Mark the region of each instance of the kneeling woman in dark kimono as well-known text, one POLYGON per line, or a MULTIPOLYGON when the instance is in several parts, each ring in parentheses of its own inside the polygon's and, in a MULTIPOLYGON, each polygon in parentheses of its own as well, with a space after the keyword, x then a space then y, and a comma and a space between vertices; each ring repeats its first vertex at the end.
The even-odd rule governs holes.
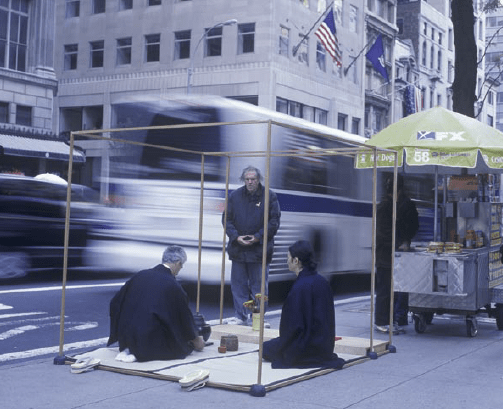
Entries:
POLYGON ((271 362, 273 368, 301 368, 310 367, 341 368, 345 361, 334 353, 335 333, 335 317, 332 291, 326 279, 318 274, 316 270, 317 265, 313 259, 314 255, 310 243, 306 241, 298 241, 289 248, 288 257, 288 269, 296 274, 297 278, 292 287, 283 306, 280 324, 279 337, 263 343, 263 358, 271 362))

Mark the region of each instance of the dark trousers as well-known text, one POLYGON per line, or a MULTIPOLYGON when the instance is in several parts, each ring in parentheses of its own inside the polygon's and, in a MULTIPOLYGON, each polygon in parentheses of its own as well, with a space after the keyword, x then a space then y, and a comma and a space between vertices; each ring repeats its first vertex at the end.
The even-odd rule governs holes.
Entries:
MULTIPOLYGON (((375 288, 375 324, 380 326, 389 325, 390 319, 390 304, 391 298, 390 294, 391 284, 391 268, 376 267, 375 288)), ((408 293, 398 292, 394 292, 394 322, 397 322, 399 326, 407 325, 408 303, 408 293)))
POLYGON ((389 325, 390 319, 390 297, 391 275, 391 268, 377 267, 375 277, 375 315, 374 319, 375 325, 382 326, 389 325))

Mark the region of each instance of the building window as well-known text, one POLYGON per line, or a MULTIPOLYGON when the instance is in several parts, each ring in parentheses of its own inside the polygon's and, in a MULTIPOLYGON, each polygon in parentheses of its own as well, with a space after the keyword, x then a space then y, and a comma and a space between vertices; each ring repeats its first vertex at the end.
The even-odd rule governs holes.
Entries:
POLYGON ((349 16, 349 31, 355 33, 359 32, 358 31, 358 8, 353 5, 350 5, 349 16))
POLYGON ((432 26, 431 33, 431 38, 434 42, 435 38, 435 30, 432 26))
POLYGON ((289 43, 289 29, 281 26, 280 28, 279 43, 279 48, 278 53, 287 57, 288 57, 289 43))
POLYGON ((106 1, 104 0, 93 0, 92 3, 92 13, 94 14, 98 14, 105 13, 106 9, 106 1))
POLYGON ((65 13, 66 18, 70 18, 79 17, 80 13, 80 0, 67 0, 66 5, 66 15, 65 13))
POLYGON ((398 34, 400 35, 404 33, 403 26, 404 28, 404 22, 402 18, 400 18, 398 19, 397 20, 398 34))
POLYGON ((276 99, 276 111, 279 112, 286 114, 288 114, 288 101, 285 99, 278 97, 276 99))
POLYGON ((308 55, 309 55, 308 48, 308 43, 309 39, 308 38, 304 38, 304 34, 299 34, 299 36, 301 40, 301 42, 297 51, 297 58, 300 63, 309 66, 308 55))
POLYGON ((493 116, 489 115, 487 117, 487 124, 492 127, 494 126, 494 120, 493 116))
POLYGON ((346 131, 347 124, 347 120, 348 116, 344 114, 339 113, 338 116, 338 129, 344 131, 346 131))
POLYGON ((145 58, 146 62, 156 62, 160 61, 160 34, 145 35, 145 58))
POLYGON ((453 29, 450 28, 448 32, 448 48, 451 52, 453 50, 454 42, 454 38, 453 29))
POLYGON ((255 24, 256 23, 249 23, 245 24, 238 24, 238 54, 251 53, 255 52, 254 51, 255 24))
POLYGON ((324 125, 327 125, 328 112, 326 110, 318 109, 320 108, 315 108, 315 117, 314 122, 317 123, 324 125))
POLYGON ((488 91, 488 103, 489 105, 493 105, 494 103, 494 93, 490 91, 489 93, 488 91))
POLYGON ((150 6, 154 6, 161 5, 161 0, 148 0, 148 5, 150 6))
POLYGON ((352 120, 352 124, 351 133, 357 135, 361 134, 360 133, 360 122, 361 122, 360 118, 353 118, 352 120))
POLYGON ((185 30, 183 31, 175 32, 175 59, 185 59, 190 58, 190 48, 191 34, 191 30, 185 30))
POLYGON ((316 57, 316 61, 318 69, 324 72, 326 72, 326 51, 323 45, 318 40, 317 44, 316 57))
POLYGON ((14 70, 24 72, 26 71, 26 59, 28 31, 28 0, 20 0, 14 1, 2 0, 0 3, 0 66, 14 70))
POLYGON ((128 10, 133 8, 133 0, 119 0, 119 10, 128 10))
POLYGON ((127 65, 131 64, 132 46, 132 38, 130 37, 125 38, 117 39, 117 50, 116 65, 127 65))
POLYGON ((16 124, 21 125, 28 126, 32 126, 32 107, 27 106, 17 105, 16 110, 16 124))
POLYGON ((442 41, 443 37, 442 32, 439 32, 438 35, 438 44, 441 45, 442 45, 442 41))
POLYGON ((222 44, 222 27, 217 27, 210 29, 206 29, 205 53, 205 57, 217 56, 221 56, 222 44))
POLYGON ((77 68, 78 45, 79 44, 70 44, 64 46, 64 69, 65 71, 70 70, 76 70, 77 68))
POLYGON ((91 42, 90 45, 90 67, 94 68, 99 67, 103 67, 104 59, 104 40, 100 40, 100 41, 91 42))
POLYGON ((0 102, 0 123, 8 123, 9 121, 9 103, 5 102, 0 102))
POLYGON ((426 22, 425 22, 423 26, 423 33, 426 37, 427 34, 427 32, 428 26, 426 22))
POLYGON ((434 67, 434 48, 435 47, 431 46, 430 51, 430 68, 433 69, 434 67))
POLYGON ((426 41, 424 41, 422 47, 422 49, 421 62, 423 66, 426 66, 426 62, 427 46, 426 41))
POLYGON ((437 70, 440 71, 442 70, 442 52, 439 50, 437 53, 437 70))
POLYGON ((439 93, 437 96, 437 106, 442 106, 442 97, 439 93))

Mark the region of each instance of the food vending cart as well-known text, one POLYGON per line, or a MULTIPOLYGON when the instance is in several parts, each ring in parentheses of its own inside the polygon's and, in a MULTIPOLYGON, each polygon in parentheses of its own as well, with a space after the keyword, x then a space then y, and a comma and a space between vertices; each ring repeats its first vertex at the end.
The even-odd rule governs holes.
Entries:
MULTIPOLYGON (((498 329, 503 330, 503 273, 499 251, 501 244, 502 207, 497 190, 503 170, 503 134, 497 129, 474 119, 439 106, 407 116, 390 125, 372 137, 367 143, 373 146, 398 151, 398 165, 404 174, 417 172, 435 174, 436 190, 438 174, 458 176, 462 179, 451 179, 454 184, 444 188, 443 205, 437 206, 438 197, 435 193, 435 216, 433 242, 417 247, 411 252, 396 252, 393 274, 394 291, 410 292, 409 302, 417 332, 423 332, 435 313, 453 313, 466 315, 467 335, 474 337, 477 333, 476 314, 483 309, 496 318, 498 329), (456 182, 467 188, 470 181, 472 185, 464 196, 456 182), (442 225, 443 231, 438 235, 438 226, 442 225), (465 176, 473 179, 462 180, 465 176)), ((379 168, 392 168, 395 159, 390 155, 381 155, 375 158, 362 154, 357 157, 357 168, 370 168, 375 159, 379 168)))
POLYGON ((498 329, 503 330, 503 270, 500 251, 502 240, 501 228, 502 224, 502 205, 499 201, 499 188, 500 180, 499 175, 445 176, 447 200, 444 204, 442 225, 446 231, 441 234, 449 241, 441 242, 431 242, 424 246, 418 246, 409 252, 396 251, 394 266, 394 291, 409 292, 409 308, 412 313, 416 332, 423 333, 435 314, 451 313, 466 316, 466 334, 473 338, 477 333, 477 313, 484 311, 495 317, 498 329))

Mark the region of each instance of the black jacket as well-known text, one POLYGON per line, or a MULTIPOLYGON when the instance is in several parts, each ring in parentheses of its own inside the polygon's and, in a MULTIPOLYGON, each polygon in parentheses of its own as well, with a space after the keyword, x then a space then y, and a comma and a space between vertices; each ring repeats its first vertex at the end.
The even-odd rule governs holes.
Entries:
MULTIPOLYGON (((376 266, 380 267, 391 268, 392 239, 392 223, 393 201, 391 196, 386 196, 377 207, 376 220, 376 266)), ((397 201, 396 230, 395 249, 401 246, 403 243, 410 242, 417 232, 419 227, 418 214, 415 204, 404 194, 399 194, 397 201)))
POLYGON ((161 264, 151 269, 141 271, 128 280, 110 302, 110 334, 108 345, 118 341, 120 352, 129 347, 130 352, 135 355, 139 362, 154 360, 182 359, 192 352, 193 348, 189 341, 193 340, 197 334, 194 324, 193 316, 190 310, 186 293, 177 281, 168 268, 161 264))
MULTIPOLYGON (((232 192, 229 197, 227 214, 226 233, 229 238, 227 249, 230 259, 234 261, 245 262, 261 262, 264 236, 264 206, 265 190, 261 183, 254 194, 250 194, 244 186, 232 192), (244 235, 252 235, 259 239, 259 242, 247 247, 241 246, 237 241, 237 237, 244 235)), ((271 263, 274 245, 274 238, 280 226, 280 218, 281 214, 277 196, 272 190, 269 190, 269 212, 267 246, 267 263, 271 263)), ((225 219, 222 216, 222 224, 225 219)))

